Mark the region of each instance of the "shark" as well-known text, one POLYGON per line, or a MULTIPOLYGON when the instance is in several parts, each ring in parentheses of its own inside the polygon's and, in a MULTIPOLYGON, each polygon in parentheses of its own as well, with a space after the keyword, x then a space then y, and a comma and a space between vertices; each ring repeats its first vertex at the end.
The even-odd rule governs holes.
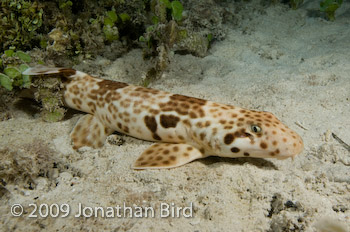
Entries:
POLYGON ((212 156, 229 157, 233 158, 238 157, 273 158, 280 159, 293 158, 302 152, 304 147, 302 138, 270 112, 251 110, 198 98, 168 92, 95 77, 80 71, 70 68, 63 68, 39 66, 29 68, 23 72, 24 75, 37 76, 60 76, 64 86, 62 100, 66 106, 86 113, 77 122, 70 135, 74 150, 85 146, 95 148, 103 147, 107 137, 116 131, 139 139, 156 142, 143 151, 132 166, 135 169, 150 169, 173 168, 181 166, 194 160, 212 156))

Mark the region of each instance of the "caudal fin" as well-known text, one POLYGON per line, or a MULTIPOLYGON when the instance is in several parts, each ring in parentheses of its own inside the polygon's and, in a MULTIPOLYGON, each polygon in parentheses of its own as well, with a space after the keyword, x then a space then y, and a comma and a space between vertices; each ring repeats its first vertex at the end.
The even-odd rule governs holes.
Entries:
MULTIPOLYGON (((74 78, 78 72, 74 69, 66 68, 48 67, 44 66, 36 66, 27 69, 22 73, 23 75, 36 76, 56 76, 65 78, 70 79, 74 78)), ((80 75, 82 73, 80 72, 79 72, 80 75)))

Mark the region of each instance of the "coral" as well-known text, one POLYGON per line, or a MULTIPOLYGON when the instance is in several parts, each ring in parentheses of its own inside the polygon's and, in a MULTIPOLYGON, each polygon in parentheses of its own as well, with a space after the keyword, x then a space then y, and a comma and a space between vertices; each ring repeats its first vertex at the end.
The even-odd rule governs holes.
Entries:
POLYGON ((146 32, 139 38, 140 42, 144 43, 144 58, 156 57, 153 60, 155 63, 154 67, 149 70, 142 84, 146 86, 153 80, 160 77, 170 62, 170 56, 169 58, 170 51, 187 54, 189 53, 201 57, 205 57, 210 41, 208 35, 210 35, 212 40, 213 34, 211 33, 205 34, 192 30, 192 26, 185 25, 186 18, 183 17, 183 5, 178 1, 158 0, 152 0, 150 3, 151 14, 149 15, 152 25, 150 25, 146 28, 146 32))
POLYGON ((71 40, 70 36, 59 28, 54 28, 50 33, 48 33, 49 39, 50 37, 51 44, 47 46, 47 49, 52 50, 58 53, 64 53, 72 48, 71 44, 71 40))
POLYGON ((34 97, 36 101, 42 104, 42 109, 41 115, 43 120, 49 122, 55 122, 63 119, 65 114, 66 110, 62 101, 63 98, 61 89, 62 85, 61 79, 58 77, 37 77, 32 80, 32 85, 35 90, 34 97))
MULTIPOLYGON (((0 25, 2 29, 0 32, 0 53, 7 49, 17 50, 18 49, 27 50, 36 47, 40 47, 48 51, 46 58, 57 61, 57 65, 62 64, 61 60, 69 58, 78 62, 91 56, 100 55, 105 52, 105 45, 108 45, 115 41, 119 41, 121 37, 136 39, 141 32, 145 17, 145 5, 147 1, 139 0, 126 1, 122 0, 112 1, 108 0, 98 1, 86 0, 80 1, 58 0, 51 1, 33 0, 5 0, 0 2, 0 25), (113 17, 118 20, 112 21, 112 24, 108 26, 106 22, 113 17), (114 15, 110 14, 114 11, 114 15)), ((121 52, 115 51, 116 54, 120 54, 126 51, 123 47, 121 52)))
POLYGON ((122 1, 124 0, 112 1, 109 0, 99 1, 86 0, 82 1, 70 1, 56 0, 59 4, 51 2, 45 2, 44 7, 45 16, 44 27, 49 32, 49 36, 42 40, 47 52, 46 59, 55 60, 55 66, 73 65, 73 63, 79 63, 83 60, 98 55, 105 55, 109 56, 108 58, 114 59, 127 51, 129 46, 133 44, 132 40, 137 39, 139 34, 142 33, 145 13, 145 2, 142 0, 122 1), (71 64, 67 64, 67 60, 71 60, 71 64))
MULTIPOLYGON (((30 49, 34 47, 40 47, 46 51, 42 60, 48 62, 52 61, 57 66, 71 66, 75 63, 79 63, 83 60, 98 55, 106 55, 109 59, 114 59, 127 51, 130 47, 134 46, 136 41, 142 34, 149 49, 148 53, 153 57, 157 56, 158 47, 165 46, 165 50, 169 51, 178 49, 185 52, 200 56, 205 56, 205 48, 209 40, 204 39, 210 34, 212 38, 217 39, 219 34, 213 30, 222 24, 215 24, 219 15, 210 18, 211 29, 203 31, 202 26, 197 30, 193 30, 199 22, 207 22, 206 15, 197 14, 194 18, 191 14, 184 18, 184 8, 182 3, 186 3, 190 10, 192 6, 187 1, 155 0, 132 0, 128 1, 120 0, 113 1, 109 0, 98 1, 86 0, 81 1, 59 0, 50 1, 32 0, 6 0, 1 3, 2 8, 0 23, 9 33, 3 30, 0 39, 5 42, 2 49, 30 49), (176 22, 178 28, 182 31, 189 31, 187 39, 182 35, 181 43, 173 48, 173 44, 180 41, 171 40, 169 45, 163 40, 167 32, 164 28, 172 21, 176 22)), ((203 9, 208 8, 208 1, 203 9)), ((215 4, 209 4, 212 8, 215 4)))
POLYGON ((175 45, 174 46, 174 50, 179 52, 190 53, 194 55, 199 57, 203 57, 206 56, 209 45, 210 39, 207 37, 202 36, 200 33, 198 33, 184 29, 177 31, 177 41, 175 45))
POLYGON ((3 65, 2 73, 0 73, 0 86, 4 87, 8 91, 18 92, 22 89, 31 89, 34 93, 34 97, 36 101, 42 103, 42 117, 44 121, 54 122, 61 120, 64 116, 66 111, 63 107, 61 92, 61 88, 62 84, 60 78, 56 77, 49 78, 45 78, 37 77, 32 80, 29 75, 22 75, 22 73, 29 67, 27 63, 31 61, 31 57, 27 54, 21 51, 16 52, 12 50, 8 50, 1 56, 1 60, 3 65))
POLYGON ((223 14, 221 8, 211 0, 205 0, 193 5, 186 1, 168 0, 118 0, 114 1, 110 0, 95 1, 91 0, 76 1, 64 0, 45 1, 39 0, 5 0, 1 2, 0 23, 6 30, 2 30, 0 36, 1 41, 5 41, 1 49, 7 49, 0 59, 0 85, 8 90, 32 87, 36 90, 34 95, 36 100, 42 103, 43 108, 42 115, 45 121, 56 121, 62 119, 65 113, 59 92, 60 88, 60 81, 36 78, 34 82, 27 76, 20 74, 31 64, 37 64, 39 60, 43 63, 58 66, 71 66, 89 58, 93 56, 101 55, 109 59, 114 59, 126 52, 132 47, 140 45, 144 47, 144 57, 153 59, 154 65, 147 74, 143 84, 147 85, 153 80, 160 77, 170 62, 170 53, 177 52, 181 54, 191 54, 201 57, 205 56, 211 41, 222 37, 220 28, 223 14), (30 49, 34 47, 42 47, 39 53, 33 49, 30 53, 36 54, 35 62, 31 62, 31 57, 25 53, 17 50, 21 48, 30 49), (192 14, 185 14, 184 5, 190 10, 192 14))
POLYGON ((0 181, 2 185, 6 185, 10 183, 20 184, 24 184, 27 188, 31 188, 35 187, 35 179, 39 176, 50 176, 49 172, 52 172, 52 168, 56 162, 53 157, 54 152, 49 148, 42 141, 38 140, 31 144, 25 145, 20 149, 16 149, 4 148, 0 150, 0 156, 2 161, 0 165, 0 181))
POLYGON ((303 0, 290 0, 290 4, 293 10, 297 9, 303 2, 303 0))
POLYGON ((185 18, 183 22, 183 26, 189 30, 195 32, 204 37, 211 35, 212 39, 217 40, 221 40, 225 38, 226 32, 223 26, 225 18, 230 12, 226 11, 225 1, 204 0, 198 1, 183 0, 184 7, 185 7, 188 13, 185 18))
POLYGON ((13 117, 12 112, 10 112, 10 107, 13 103, 15 98, 16 98, 14 91, 9 91, 4 88, 0 88, 0 121, 4 121, 9 119, 13 117))
POLYGON ((0 158, 2 162, 0 164, 0 194, 8 184, 14 184, 20 188, 31 189, 35 189, 36 187, 38 178, 41 177, 46 178, 54 187, 56 183, 57 174, 62 171, 69 172, 74 176, 81 176, 80 171, 69 166, 63 158, 63 160, 57 157, 57 153, 48 146, 50 145, 39 139, 34 139, 32 142, 24 144, 14 148, 10 147, 4 147, 0 149, 0 158))
POLYGON ((62 84, 60 78, 43 78, 37 77, 32 80, 30 76, 21 74, 30 66, 27 63, 31 62, 32 58, 28 54, 21 51, 6 50, 0 59, 2 64, 0 76, 0 87, 2 86, 7 90, 18 94, 21 89, 30 89, 34 92, 33 94, 36 101, 42 103, 42 112, 41 114, 44 121, 53 122, 61 120, 64 116, 66 111, 62 102, 61 89, 62 84))

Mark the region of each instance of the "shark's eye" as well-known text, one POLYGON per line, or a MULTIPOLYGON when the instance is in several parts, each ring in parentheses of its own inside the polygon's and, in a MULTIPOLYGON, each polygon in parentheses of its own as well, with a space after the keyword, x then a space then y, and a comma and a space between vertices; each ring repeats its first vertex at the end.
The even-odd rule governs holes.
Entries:
POLYGON ((261 127, 260 127, 257 125, 251 125, 251 128, 252 132, 256 133, 260 133, 262 131, 261 127))

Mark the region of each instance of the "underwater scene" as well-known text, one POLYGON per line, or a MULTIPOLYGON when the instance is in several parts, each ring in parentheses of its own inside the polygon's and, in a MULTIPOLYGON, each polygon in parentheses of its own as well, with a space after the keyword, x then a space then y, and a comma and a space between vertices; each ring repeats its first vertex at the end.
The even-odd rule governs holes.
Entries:
POLYGON ((190 231, 195 232, 218 231, 263 231, 350 232, 350 2, 345 0, 139 0, 52 0, 1 0, 0 14, 0 231, 190 231))

